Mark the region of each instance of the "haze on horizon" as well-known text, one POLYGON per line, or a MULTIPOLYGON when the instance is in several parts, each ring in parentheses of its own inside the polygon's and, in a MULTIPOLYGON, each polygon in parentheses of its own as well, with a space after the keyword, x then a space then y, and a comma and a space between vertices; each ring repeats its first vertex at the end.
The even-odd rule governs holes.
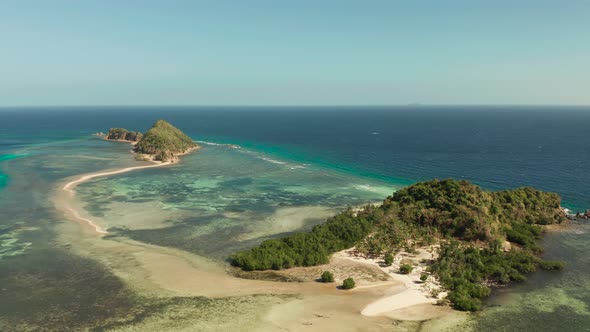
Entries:
POLYGON ((418 1, 406 2, 382 1, 216 1, 67 1, 0 0, 0 39, 2 43, 0 62, 0 106, 81 105, 378 105, 418 103, 429 104, 483 104, 590 105, 590 45, 587 41, 590 30, 590 2, 581 0, 563 1, 532 0, 514 1, 418 1))

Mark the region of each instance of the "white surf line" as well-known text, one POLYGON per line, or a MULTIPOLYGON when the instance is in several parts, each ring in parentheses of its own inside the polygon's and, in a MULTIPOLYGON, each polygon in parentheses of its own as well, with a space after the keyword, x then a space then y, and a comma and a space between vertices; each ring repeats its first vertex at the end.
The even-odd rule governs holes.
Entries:
MULTIPOLYGON (((112 171, 96 173, 85 175, 64 185, 62 189, 69 192, 73 195, 75 194, 74 188, 79 184, 94 178, 99 177, 117 174, 124 173, 140 169, 160 167, 172 164, 172 162, 164 162, 164 163, 141 166, 128 167, 123 169, 112 171)), ((76 219, 84 221, 89 225, 94 228, 97 233, 102 234, 109 234, 106 230, 99 225, 95 223, 91 220, 87 218, 82 217, 77 211, 72 208, 68 207, 68 209, 76 219)))

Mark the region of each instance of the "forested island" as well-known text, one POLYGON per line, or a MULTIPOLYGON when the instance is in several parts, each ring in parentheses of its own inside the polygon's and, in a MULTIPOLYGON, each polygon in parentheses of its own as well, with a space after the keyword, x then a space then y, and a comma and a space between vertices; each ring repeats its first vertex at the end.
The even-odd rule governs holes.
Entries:
POLYGON ((144 134, 122 128, 111 128, 104 138, 108 140, 124 141, 132 143, 134 146, 133 150, 137 155, 138 159, 147 160, 152 160, 164 162, 176 162, 181 155, 188 153, 199 147, 190 138, 180 130, 164 120, 157 120, 151 128, 144 134))
POLYGON ((422 182, 397 191, 379 206, 368 205, 361 209, 349 209, 328 219, 326 223, 314 227, 311 232, 294 234, 283 238, 263 241, 258 247, 233 254, 230 258, 232 264, 246 270, 284 269, 297 266, 314 266, 328 263, 331 254, 355 246, 363 255, 387 258, 401 250, 410 251, 420 247, 439 246, 438 255, 428 263, 428 271, 448 293, 447 299, 456 309, 471 311, 480 310, 482 299, 490 295, 490 287, 512 281, 521 281, 538 268, 551 270, 564 268, 564 263, 542 260, 538 255, 542 250, 537 242, 543 231, 542 225, 559 224, 566 220, 558 194, 539 191, 529 187, 495 192, 486 191, 469 182, 448 179, 422 182))
POLYGON ((108 133, 106 135, 106 139, 108 140, 112 140, 130 142, 137 142, 142 139, 143 135, 141 132, 131 131, 129 131, 123 128, 110 128, 108 133))

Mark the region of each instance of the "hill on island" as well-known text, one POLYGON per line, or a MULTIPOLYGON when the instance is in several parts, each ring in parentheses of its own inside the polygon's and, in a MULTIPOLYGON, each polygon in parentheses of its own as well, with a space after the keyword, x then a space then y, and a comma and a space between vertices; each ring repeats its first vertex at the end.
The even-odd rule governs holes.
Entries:
POLYGON ((135 145, 135 152, 142 154, 152 155, 155 160, 164 161, 175 161, 178 155, 184 154, 196 148, 197 146, 192 140, 192 139, 185 134, 183 132, 164 120, 158 120, 145 134, 141 140, 135 145))
POLYGON ((411 251, 417 247, 440 245, 438 257, 429 264, 428 270, 448 292, 448 300, 459 310, 479 310, 482 299, 490 295, 490 285, 524 280, 526 274, 535 271, 538 267, 546 269, 559 269, 563 267, 563 263, 544 261, 537 256, 542 250, 537 243, 542 231, 539 225, 560 223, 566 219, 560 207, 560 197, 556 194, 539 191, 529 187, 495 192, 486 191, 469 182, 449 179, 421 182, 400 190, 384 200, 383 204, 377 207, 369 205, 360 210, 349 209, 328 219, 326 223, 314 227, 311 232, 299 233, 279 239, 266 240, 257 247, 233 254, 230 258, 232 264, 246 270, 282 269, 297 266, 310 266, 328 263, 332 253, 355 246, 363 254, 374 257, 396 253, 402 250, 411 251))
POLYGON ((138 158, 152 160, 167 162, 169 161, 174 162, 178 160, 178 156, 188 153, 198 147, 189 137, 180 130, 164 120, 157 120, 151 128, 144 134, 132 131, 122 128, 111 128, 105 138, 109 140, 126 141, 135 144, 134 151, 138 154, 138 158))

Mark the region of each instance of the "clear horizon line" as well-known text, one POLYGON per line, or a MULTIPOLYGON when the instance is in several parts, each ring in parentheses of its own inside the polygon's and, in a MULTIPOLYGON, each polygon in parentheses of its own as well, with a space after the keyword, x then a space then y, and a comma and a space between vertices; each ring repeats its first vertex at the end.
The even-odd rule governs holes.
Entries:
POLYGON ((107 108, 112 107, 133 108, 146 107, 150 108, 157 107, 173 107, 182 108, 187 107, 204 108, 208 107, 213 108, 217 107, 220 108, 270 108, 274 107, 283 108, 301 107, 330 108, 340 107, 344 108, 349 107, 438 107, 590 107, 590 104, 526 104, 522 103, 516 104, 443 104, 415 103, 408 103, 404 104, 270 104, 266 105, 256 104, 69 104, 61 105, 57 104, 39 105, 0 105, 0 109, 17 108, 74 108, 78 107, 85 108, 107 108))

